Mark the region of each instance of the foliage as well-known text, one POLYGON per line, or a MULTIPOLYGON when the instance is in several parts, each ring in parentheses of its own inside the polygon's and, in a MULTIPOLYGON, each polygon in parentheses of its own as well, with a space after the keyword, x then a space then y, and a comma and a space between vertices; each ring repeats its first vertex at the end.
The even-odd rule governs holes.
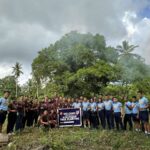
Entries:
MULTIPOLYGON (((7 90, 11 91, 11 97, 15 97, 15 93, 16 93, 15 89, 16 85, 16 81, 14 76, 6 76, 6 77, 0 80, 0 96, 3 96, 3 90, 7 90)), ((20 94, 20 86, 18 89, 18 90, 20 94)))
POLYGON ((5 150, 14 148, 23 150, 32 149, 44 148, 56 150, 75 150, 79 149, 84 150, 92 150, 96 149, 107 150, 105 149, 120 150, 133 149, 148 150, 150 146, 149 138, 147 138, 144 134, 137 133, 133 131, 119 132, 115 131, 101 130, 102 129, 97 130, 93 130, 85 129, 77 127, 78 128, 63 128, 50 130, 49 132, 44 132, 41 130, 37 128, 32 129, 26 129, 24 132, 17 134, 10 139, 12 143, 10 147, 4 147, 5 150))
POLYGON ((107 47, 104 36, 98 34, 94 35, 89 33, 85 34, 81 34, 75 31, 73 31, 63 36, 60 40, 53 44, 52 44, 47 48, 43 49, 39 52, 37 57, 33 60, 32 67, 32 73, 35 80, 38 86, 43 87, 39 89, 45 94, 52 96, 59 94, 69 96, 75 96, 83 95, 89 97, 101 93, 102 89, 105 89, 110 83, 113 84, 117 83, 117 82, 123 86, 122 90, 122 94, 129 94, 129 89, 131 89, 131 84, 133 85, 135 82, 143 79, 149 77, 149 66, 145 64, 145 63, 142 57, 138 55, 133 53, 134 49, 139 46, 130 45, 128 41, 123 41, 121 46, 120 45, 115 48, 111 47, 107 47))

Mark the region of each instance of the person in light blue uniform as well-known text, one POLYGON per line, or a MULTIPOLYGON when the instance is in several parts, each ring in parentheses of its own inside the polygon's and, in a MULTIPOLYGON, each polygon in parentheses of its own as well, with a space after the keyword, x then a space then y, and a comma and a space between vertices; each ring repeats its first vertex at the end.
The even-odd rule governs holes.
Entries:
POLYGON ((95 99, 91 99, 90 106, 90 121, 93 128, 98 128, 98 124, 97 115, 97 105, 96 101, 93 100, 95 99))
POLYGON ((105 106, 103 101, 101 97, 98 99, 97 108, 98 114, 101 125, 103 128, 104 130, 106 126, 105 113, 105 106))
POLYGON ((143 123, 144 127, 145 134, 150 134, 149 123, 148 125, 149 119, 148 109, 149 105, 148 100, 147 98, 143 96, 143 92, 139 91, 138 93, 139 103, 139 118, 141 122, 142 125, 143 123))
POLYGON ((124 108, 125 110, 124 123, 124 128, 126 131, 127 127, 127 122, 129 125, 129 130, 132 130, 133 126, 132 121, 132 104, 128 99, 128 97, 125 97, 124 100, 125 100, 125 104, 124 108))
POLYGON ((6 118, 8 109, 8 99, 10 95, 10 91, 4 91, 4 95, 1 99, 0 97, 0 134, 2 132, 2 128, 6 118))
POLYGON ((122 103, 118 102, 118 100, 115 96, 113 99, 113 109, 115 121, 116 126, 117 130, 119 130, 121 127, 122 131, 124 129, 123 127, 122 118, 123 114, 122 111, 123 113, 122 108, 122 103), (118 127, 120 126, 120 128, 118 127))
POLYGON ((83 118, 82 116, 83 120, 83 125, 85 129, 87 124, 90 129, 90 104, 89 100, 86 99, 88 98, 84 98, 83 102, 82 103, 82 104, 83 118))
POLYGON ((79 99, 77 99, 76 102, 73 103, 72 107, 75 108, 81 108, 82 106, 82 101, 79 99))
POLYGON ((135 131, 140 131, 140 126, 139 113, 139 102, 137 101, 137 97, 136 96, 132 96, 132 119, 134 123, 134 124, 135 131))
POLYGON ((105 113, 106 117, 107 125, 109 129, 113 129, 114 127, 114 123, 113 110, 113 102, 110 98, 108 94, 106 97, 105 95, 104 107, 105 105, 105 113))
POLYGON ((78 99, 74 99, 73 103, 72 104, 72 108, 75 108, 78 101, 78 99))

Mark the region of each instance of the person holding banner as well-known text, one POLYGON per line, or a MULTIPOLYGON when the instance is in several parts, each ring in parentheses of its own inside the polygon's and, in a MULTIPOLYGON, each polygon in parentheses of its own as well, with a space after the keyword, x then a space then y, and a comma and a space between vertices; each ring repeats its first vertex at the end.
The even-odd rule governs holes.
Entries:
POLYGON ((84 128, 88 127, 86 126, 87 124, 90 129, 90 110, 89 112, 90 108, 90 104, 88 99, 87 101, 87 97, 86 99, 85 97, 82 103, 83 119, 83 124, 84 128))
POLYGON ((55 112, 52 108, 49 115, 49 123, 51 128, 55 128, 57 125, 57 112, 55 112))

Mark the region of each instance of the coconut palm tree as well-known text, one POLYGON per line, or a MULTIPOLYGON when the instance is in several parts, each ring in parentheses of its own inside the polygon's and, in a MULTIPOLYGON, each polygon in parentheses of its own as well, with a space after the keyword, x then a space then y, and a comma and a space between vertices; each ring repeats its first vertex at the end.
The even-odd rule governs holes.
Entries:
POLYGON ((129 45, 129 42, 128 41, 124 41, 123 40, 122 45, 118 45, 117 47, 117 51, 119 51, 120 55, 119 54, 119 59, 123 57, 128 57, 126 58, 132 57, 140 59, 142 58, 137 54, 132 53, 135 49, 136 48, 140 46, 136 45, 129 45))
POLYGON ((11 68, 13 68, 13 72, 12 73, 14 74, 16 81, 16 99, 18 96, 18 78, 19 78, 21 74, 23 74, 22 70, 22 66, 19 62, 15 62, 17 63, 11 68))

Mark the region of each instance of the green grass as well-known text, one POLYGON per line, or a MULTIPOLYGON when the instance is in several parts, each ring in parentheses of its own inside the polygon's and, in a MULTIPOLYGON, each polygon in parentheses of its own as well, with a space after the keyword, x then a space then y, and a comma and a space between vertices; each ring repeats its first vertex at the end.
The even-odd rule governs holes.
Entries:
POLYGON ((139 133, 126 131, 123 132, 103 130, 92 130, 79 128, 73 127, 75 128, 66 128, 54 129, 44 133, 42 129, 32 128, 24 130, 22 133, 17 133, 16 135, 12 136, 10 140, 12 142, 8 148, 8 146, 3 148, 5 150, 29 150, 37 148, 37 147, 44 146, 46 150, 51 148, 53 150, 149 150, 150 148, 150 137, 145 136, 143 133, 139 133))

